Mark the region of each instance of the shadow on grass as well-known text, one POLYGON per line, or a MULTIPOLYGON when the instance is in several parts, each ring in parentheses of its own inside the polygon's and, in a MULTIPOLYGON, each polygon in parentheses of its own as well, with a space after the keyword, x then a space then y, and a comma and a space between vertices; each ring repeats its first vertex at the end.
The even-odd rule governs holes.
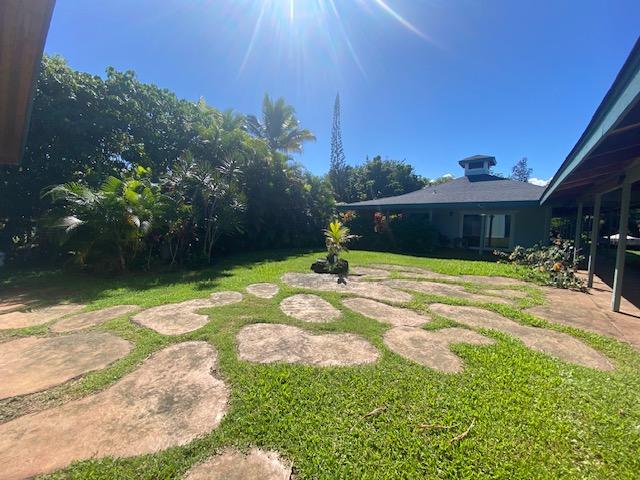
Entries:
POLYGON ((186 282, 195 283, 195 289, 199 291, 208 291, 217 286, 222 278, 231 276, 232 269, 268 262, 276 262, 310 254, 313 250, 288 249, 253 252, 233 255, 216 259, 212 265, 175 270, 160 268, 149 271, 134 271, 115 276, 101 276, 95 273, 57 269, 38 270, 34 269, 6 269, 0 273, 0 301, 14 300, 24 304, 29 308, 41 307, 63 302, 86 303, 100 299, 104 296, 104 292, 122 288, 134 291, 141 291, 186 282))

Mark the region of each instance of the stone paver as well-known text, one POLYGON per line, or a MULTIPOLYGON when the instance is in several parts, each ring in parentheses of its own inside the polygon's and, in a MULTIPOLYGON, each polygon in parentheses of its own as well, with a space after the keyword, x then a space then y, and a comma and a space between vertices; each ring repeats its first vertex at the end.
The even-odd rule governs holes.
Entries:
POLYGON ((354 266, 349 268, 349 279, 353 281, 366 280, 382 280, 387 278, 390 276, 390 272, 386 270, 367 267, 358 266, 354 266))
POLYGON ((492 286, 536 286, 534 285, 518 279, 508 277, 492 276, 466 275, 461 275, 460 277, 463 281, 470 282, 483 285, 492 286))
POLYGON ((357 298, 347 298, 342 300, 342 304, 351 310, 362 315, 381 322, 395 326, 419 326, 431 321, 430 317, 405 308, 394 307, 374 300, 355 297, 357 298))
POLYGON ((435 295, 451 297, 480 302, 507 304, 512 303, 508 299, 501 297, 496 297, 468 292, 461 285, 453 285, 441 283, 425 281, 417 281, 398 279, 383 281, 383 285, 399 289, 406 289, 431 295, 435 295))
POLYGON ((496 342, 492 339, 472 331, 460 328, 445 328, 440 330, 428 331, 418 328, 401 326, 392 328, 385 333, 383 339, 386 346, 396 353, 410 360, 433 369, 448 373, 458 373, 464 369, 464 364, 461 358, 452 352, 448 346, 459 343, 478 345, 488 345, 496 342))
POLYGON ((127 341, 108 332, 88 332, 56 337, 27 337, 0 343, 0 399, 40 391, 65 382, 88 372, 103 368, 116 360, 125 356, 131 351, 132 345, 127 341))
POLYGON ((317 295, 309 294, 298 294, 283 299, 280 305, 280 309, 287 315, 296 319, 307 322, 316 322, 320 323, 333 321, 337 319, 341 316, 341 312, 328 302, 317 295))
POLYGON ((278 285, 271 283, 260 283, 256 284, 252 284, 246 287, 247 292, 257 297, 265 299, 269 299, 274 297, 278 293, 279 289, 278 285))
POLYGON ((230 291, 228 292, 215 292, 208 298, 196 299, 173 304, 168 304, 150 308, 139 313, 133 317, 133 321, 145 327, 150 328, 163 335, 177 335, 193 331, 202 327, 208 323, 209 319, 208 315, 196 313, 196 311, 201 309, 227 305, 240 302, 242 299, 242 293, 230 291))
POLYGON ((319 291, 334 292, 359 296, 387 301, 393 303, 404 303, 412 300, 412 296, 405 292, 400 291, 381 284, 370 282, 354 282, 347 279, 347 284, 338 283, 338 275, 289 272, 282 277, 283 282, 292 287, 309 289, 319 291))
POLYGON ((475 328, 484 328, 497 330, 515 337, 522 341, 526 346, 536 351, 548 354, 566 362, 601 370, 613 370, 613 365, 604 355, 568 334, 547 329, 524 325, 518 323, 494 312, 475 307, 435 304, 430 306, 430 311, 475 328))
POLYGON ((185 476, 185 480, 290 480, 292 468, 291 463, 280 458, 277 453, 253 448, 246 454, 230 449, 224 451, 220 454, 192 468, 185 476))
POLYGON ((14 311, 0 315, 0 330, 5 329, 15 329, 41 325, 53 320, 79 311, 83 309, 84 305, 70 303, 72 304, 62 304, 40 308, 25 312, 21 311, 14 311))
POLYGON ((259 323, 246 326, 241 329, 237 336, 239 356, 242 360, 258 363, 292 363, 319 366, 344 366, 365 364, 375 362, 379 356, 377 349, 363 338, 354 334, 313 334, 299 328, 287 325, 259 323))
POLYGON ((51 325, 50 330, 57 333, 64 332, 75 331, 94 326, 133 312, 139 308, 137 305, 121 305, 73 315, 60 320, 51 325))
POLYGON ((215 376, 217 361, 215 348, 205 342, 187 342, 168 347, 152 355, 139 368, 100 393, 34 414, 26 415, 0 425, 0 477, 5 480, 21 479, 57 470, 79 460, 109 456, 126 457, 156 452, 173 446, 185 444, 217 427, 226 412, 229 392, 223 381, 215 376))

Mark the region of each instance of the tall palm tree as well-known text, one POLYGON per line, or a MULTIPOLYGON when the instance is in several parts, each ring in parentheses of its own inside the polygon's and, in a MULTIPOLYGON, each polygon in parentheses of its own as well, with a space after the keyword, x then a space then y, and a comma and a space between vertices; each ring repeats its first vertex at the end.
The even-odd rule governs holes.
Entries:
POLYGON ((297 153, 302 152, 304 142, 309 141, 315 141, 316 138, 312 132, 306 129, 301 129, 293 107, 286 104, 284 98, 280 98, 273 102, 267 93, 265 94, 262 107, 262 118, 259 119, 252 115, 247 117, 246 122, 248 131, 254 135, 266 141, 273 150, 281 151, 287 153, 297 153))

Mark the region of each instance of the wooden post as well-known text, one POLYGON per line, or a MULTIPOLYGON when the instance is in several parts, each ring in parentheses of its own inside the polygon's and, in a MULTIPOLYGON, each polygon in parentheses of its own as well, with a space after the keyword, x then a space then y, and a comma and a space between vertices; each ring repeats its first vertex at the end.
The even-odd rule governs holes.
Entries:
POLYGON ((486 221, 486 217, 485 213, 480 215, 481 221, 480 236, 479 251, 479 255, 482 256, 484 250, 485 244, 485 239, 486 227, 485 225, 486 221))
POLYGON ((595 268, 596 255, 599 236, 600 216, 601 202, 602 194, 597 194, 595 197, 593 211, 591 235, 591 240, 588 264, 588 276, 587 285, 589 289, 593 286, 593 279, 595 268))
POLYGON ((625 179, 622 186, 619 226, 619 234, 616 257, 614 280, 611 307, 614 312, 619 312, 620 308, 625 262, 628 227, 628 222, 631 186, 631 182, 627 179, 625 179))
POLYGON ((578 202, 577 212, 575 229, 574 242, 574 262, 578 256, 578 252, 580 248, 582 228, 583 212, 583 202, 578 202))
POLYGON ((543 241, 543 245, 549 245, 550 235, 551 224, 552 212, 552 207, 547 207, 545 211, 544 225, 544 229, 542 241, 543 241))

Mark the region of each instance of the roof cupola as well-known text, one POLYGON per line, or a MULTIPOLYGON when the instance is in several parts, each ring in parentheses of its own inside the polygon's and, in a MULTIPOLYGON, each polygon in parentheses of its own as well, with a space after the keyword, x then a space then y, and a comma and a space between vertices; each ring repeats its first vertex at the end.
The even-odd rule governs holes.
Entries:
POLYGON ((482 174, 490 174, 490 169, 497 164, 495 157, 484 155, 475 155, 463 159, 459 161, 459 165, 465 169, 465 176, 469 177, 470 176, 482 174))

